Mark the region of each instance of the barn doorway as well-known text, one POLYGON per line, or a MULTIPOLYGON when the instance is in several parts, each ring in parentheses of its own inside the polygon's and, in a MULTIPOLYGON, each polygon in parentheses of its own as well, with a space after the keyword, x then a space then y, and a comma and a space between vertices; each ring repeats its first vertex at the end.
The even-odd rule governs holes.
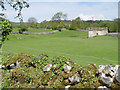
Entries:
POLYGON ((98 33, 95 34, 98 36, 98 33))

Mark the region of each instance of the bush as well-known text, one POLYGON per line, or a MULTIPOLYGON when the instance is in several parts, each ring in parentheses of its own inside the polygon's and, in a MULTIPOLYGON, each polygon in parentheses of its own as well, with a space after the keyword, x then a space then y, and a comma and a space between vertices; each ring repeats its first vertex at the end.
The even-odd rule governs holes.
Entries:
POLYGON ((70 27, 69 30, 76 30, 78 28, 74 27, 70 27))
POLYGON ((110 28, 110 32, 118 32, 118 23, 114 21, 113 23, 112 21, 110 28))
POLYGON ((1 26, 2 36, 2 41, 4 41, 9 38, 6 37, 9 35, 13 28, 9 21, 7 20, 5 20, 1 22, 1 26))
POLYGON ((23 33, 24 31, 28 31, 28 28, 24 26, 22 26, 21 28, 20 26, 19 33, 23 33))

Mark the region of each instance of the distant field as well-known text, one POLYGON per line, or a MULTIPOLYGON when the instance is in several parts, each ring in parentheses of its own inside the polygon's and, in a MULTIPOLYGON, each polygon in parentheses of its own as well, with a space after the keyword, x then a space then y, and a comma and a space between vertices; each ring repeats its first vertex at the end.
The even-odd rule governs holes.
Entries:
MULTIPOLYGON (((49 32, 54 30, 49 30, 41 29, 37 29, 29 28, 28 31, 25 32, 49 32)), ((18 28, 14 28, 13 31, 19 31, 19 29, 18 28)))
POLYGON ((9 40, 5 42, 2 49, 4 54, 9 52, 14 53, 21 53, 21 52, 29 54, 38 56, 39 54, 43 53, 47 54, 51 57, 56 56, 64 56, 69 57, 78 64, 84 65, 92 63, 101 64, 117 64, 118 62, 118 40, 116 37, 108 36, 100 36, 92 38, 87 38, 87 32, 77 31, 71 31, 65 30, 67 31, 58 32, 53 34, 43 35, 27 35, 17 34, 13 34, 9 36, 9 40))

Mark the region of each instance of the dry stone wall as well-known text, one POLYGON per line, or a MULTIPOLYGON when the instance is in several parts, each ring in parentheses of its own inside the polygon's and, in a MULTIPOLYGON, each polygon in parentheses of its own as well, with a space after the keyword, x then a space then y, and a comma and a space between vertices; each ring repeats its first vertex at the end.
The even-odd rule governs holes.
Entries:
POLYGON ((36 57, 24 54, 19 54, 19 55, 13 58, 9 58, 9 61, 2 63, 2 65, 0 65, 0 67, 2 70, 2 88, 110 88, 108 89, 116 88, 120 88, 120 65, 99 65, 99 67, 98 67, 94 64, 90 64, 86 66, 80 66, 75 63, 69 59, 64 57, 56 57, 52 59, 51 59, 46 55, 40 55, 39 59, 38 57, 37 59, 36 57))

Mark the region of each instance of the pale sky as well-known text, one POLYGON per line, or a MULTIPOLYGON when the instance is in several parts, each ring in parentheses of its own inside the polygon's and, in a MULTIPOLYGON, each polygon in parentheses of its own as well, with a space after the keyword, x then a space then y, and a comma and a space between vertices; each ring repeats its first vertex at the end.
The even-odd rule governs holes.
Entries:
MULTIPOLYGON (((95 0, 91 0, 91 1, 91 2, 90 2, 86 2, 89 0, 85 0, 83 1, 85 2, 81 2, 84 0, 73 0, 69 0, 69 3, 68 0, 43 0, 45 1, 41 0, 31 0, 30 3, 30 7, 26 9, 23 10, 22 13, 24 21, 27 22, 28 18, 30 17, 34 17, 36 18, 38 22, 40 22, 44 20, 51 20, 52 16, 56 13, 61 11, 62 12, 66 14, 67 14, 68 18, 68 20, 71 20, 77 18, 75 17, 79 17, 84 20, 91 20, 93 16, 94 21, 95 20, 112 20, 118 17, 118 0, 99 0, 96 2, 92 2, 92 1, 95 1, 95 0)), ((12 9, 6 4, 6 9, 8 10, 4 11, 7 19, 11 20, 9 21, 14 21, 18 22, 19 20, 14 18, 17 14, 17 12, 16 12, 12 9)), ((0 11, 1 13, 1 9, 0 11)))
POLYGON ((30 2, 119 2, 120 0, 27 0, 30 2))

